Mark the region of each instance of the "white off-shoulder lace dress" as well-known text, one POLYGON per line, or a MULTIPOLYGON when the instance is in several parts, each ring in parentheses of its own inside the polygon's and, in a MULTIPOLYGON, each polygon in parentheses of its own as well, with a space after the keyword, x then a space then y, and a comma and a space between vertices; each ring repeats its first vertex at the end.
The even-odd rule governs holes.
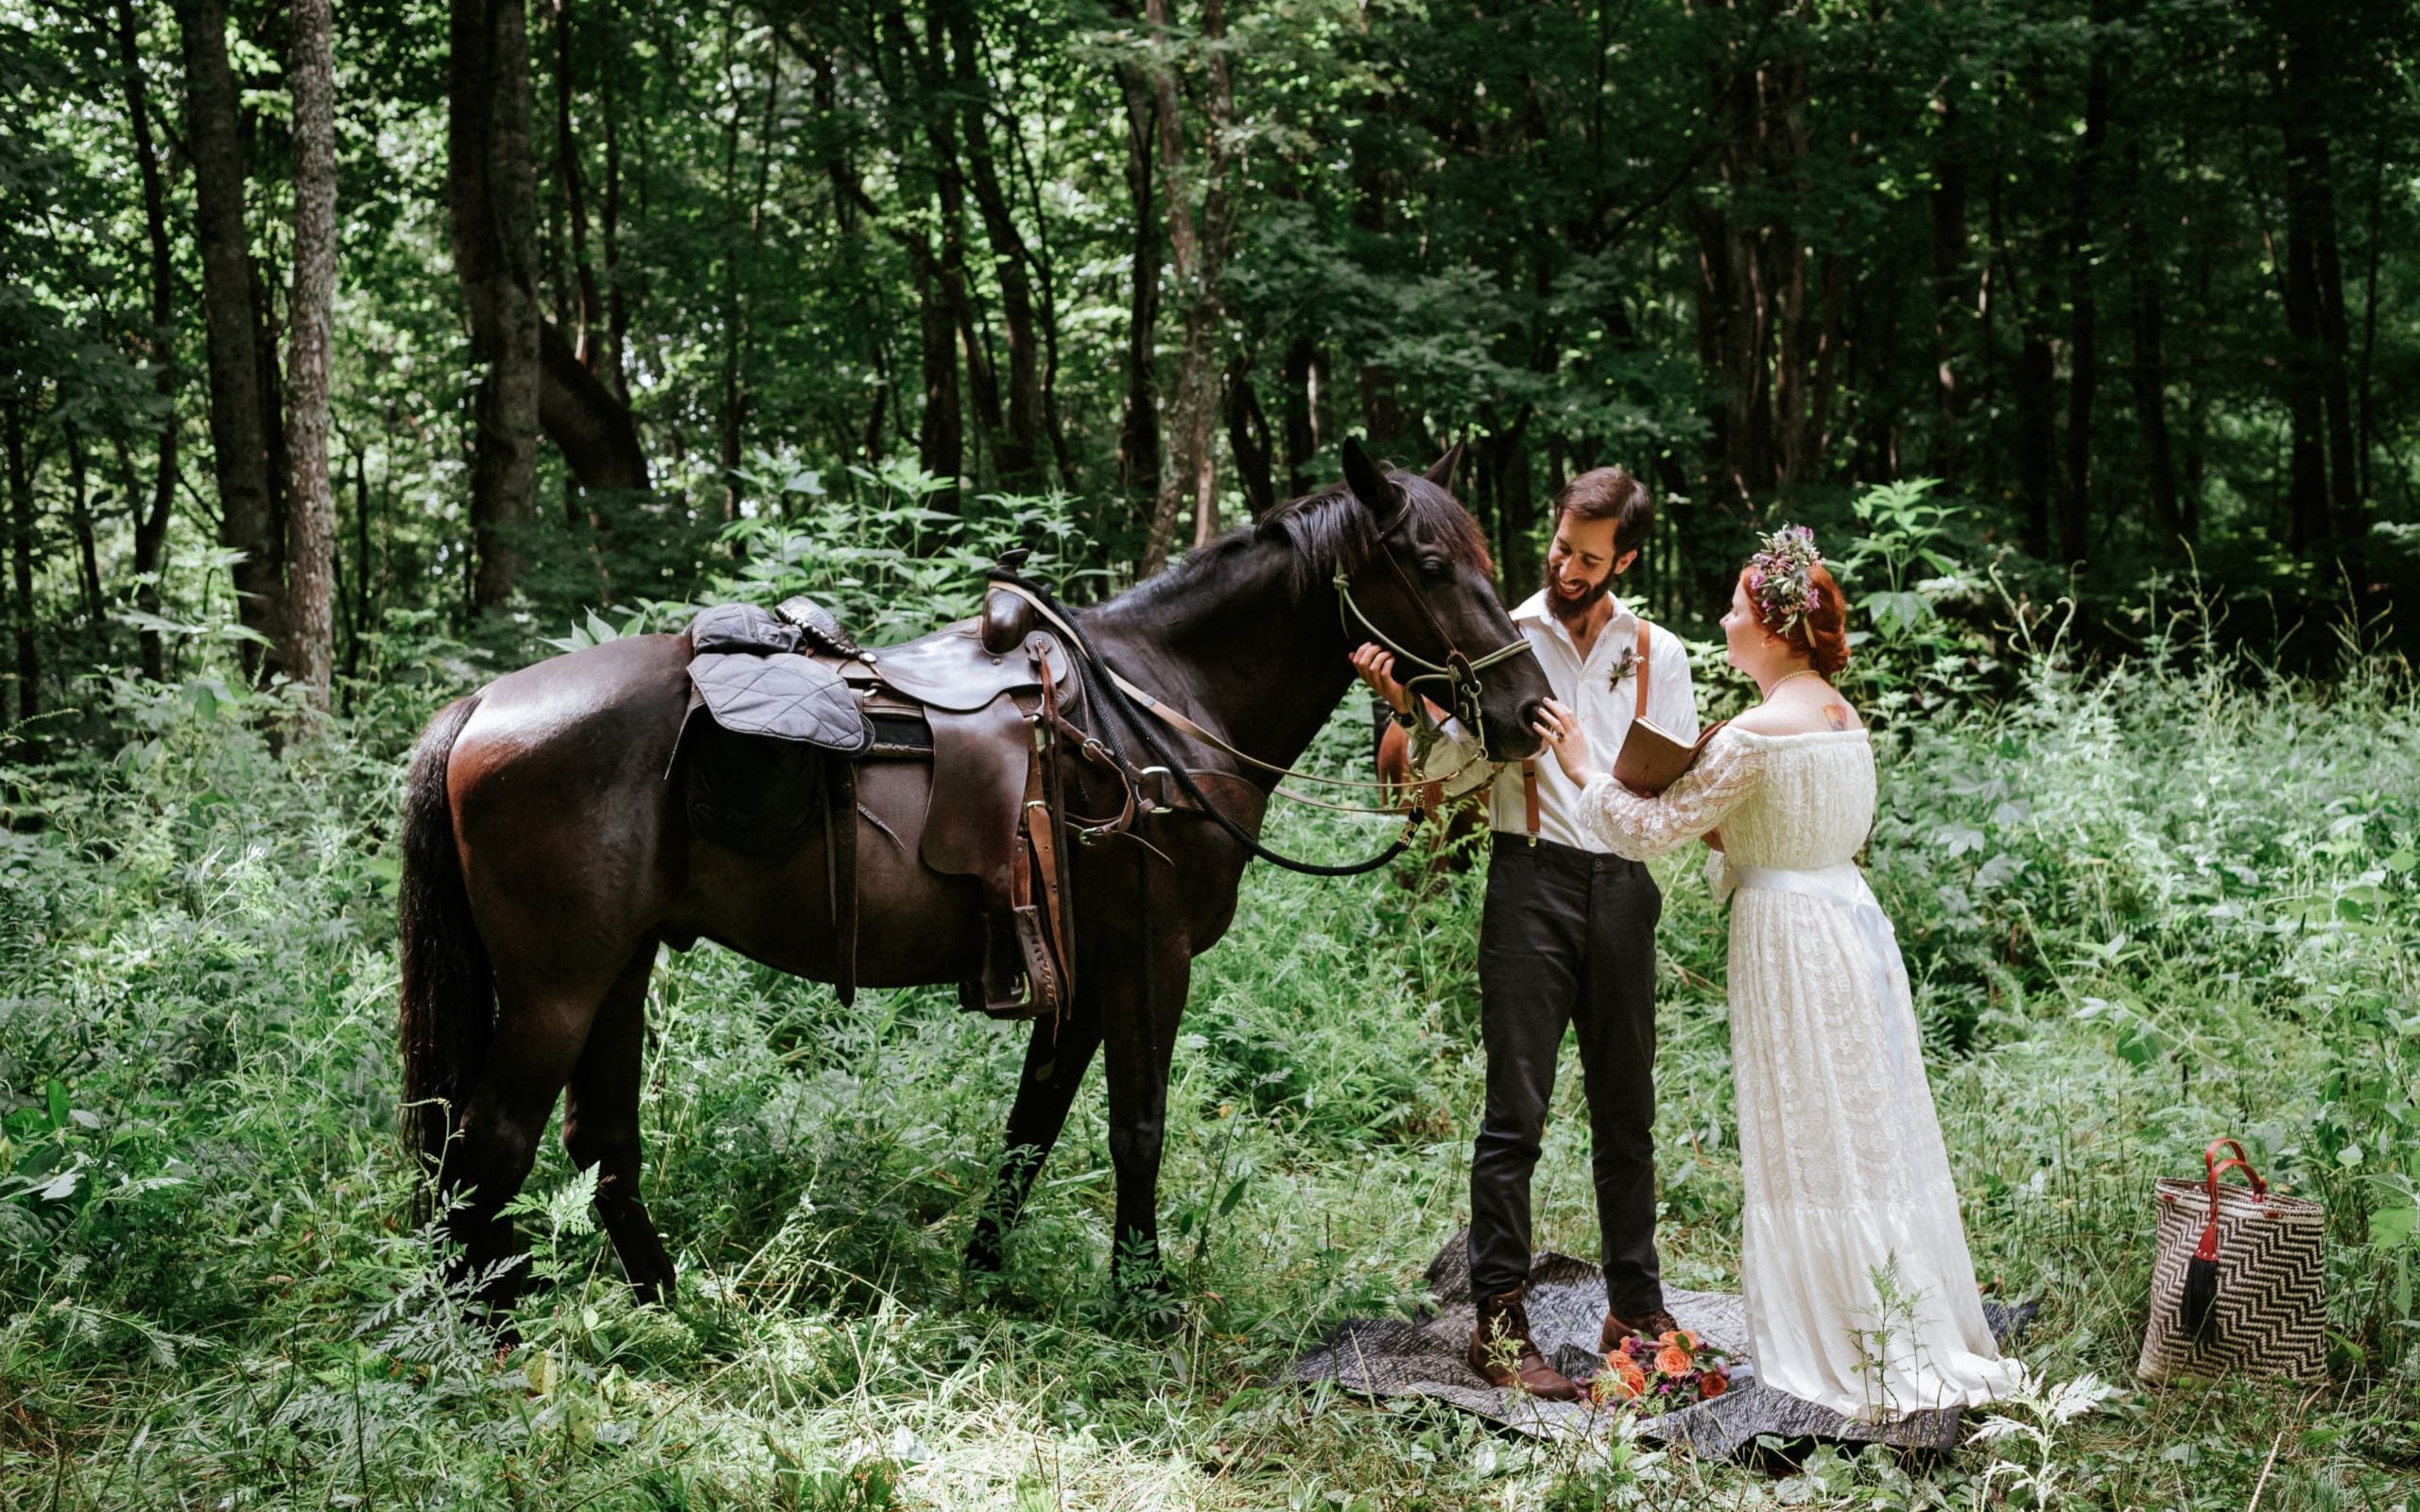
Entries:
POLYGON ((1659 797, 1643 798, 1600 776, 1582 793, 1582 816, 1619 855, 1642 861, 1672 850, 1719 826, 1724 850, 1708 860, 1717 897, 1731 896, 1728 986, 1737 1110, 1744 1179, 1742 1284, 1756 1379, 1774 1389, 1871 1421, 1927 1408, 1978 1404, 2011 1389, 2014 1366, 2000 1358, 1984 1317, 1922 1057, 1907 978, 1892 930, 1853 858, 1870 829, 1877 790, 1872 747, 1863 730, 1775 736, 1725 728, 1711 740, 1697 765, 1659 797))

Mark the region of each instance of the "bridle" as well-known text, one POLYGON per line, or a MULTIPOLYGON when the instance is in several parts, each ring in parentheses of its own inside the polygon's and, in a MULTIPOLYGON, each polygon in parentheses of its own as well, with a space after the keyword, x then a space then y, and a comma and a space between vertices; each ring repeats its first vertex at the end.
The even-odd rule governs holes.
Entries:
POLYGON ((1397 558, 1391 542, 1392 534, 1409 518, 1412 506, 1408 492, 1393 514, 1379 524, 1377 556, 1385 561, 1445 654, 1443 664, 1415 655, 1381 630, 1353 598, 1348 573, 1340 567, 1333 581, 1339 599, 1340 624, 1349 644, 1356 636, 1355 625, 1392 655, 1399 668, 1408 665, 1417 670, 1412 677, 1397 679, 1413 696, 1415 718, 1429 725, 1428 697, 1419 691, 1423 684, 1441 684, 1443 696, 1435 701, 1450 710, 1468 733, 1478 735, 1483 687, 1480 673, 1518 656, 1534 652, 1529 640, 1517 632, 1510 643, 1474 659, 1461 651, 1397 558))
MULTIPOLYGON (((1383 851, 1361 862, 1338 865, 1307 863, 1274 852, 1210 799, 1175 754, 1159 739, 1145 713, 1259 769, 1332 787, 1395 789, 1395 784, 1334 778, 1271 764, 1248 754, 1117 673, 1096 649, 1073 615, 1047 585, 999 565, 986 574, 988 580, 1023 599, 1072 644, 1088 703, 1120 711, 1174 784, 1246 850, 1284 868, 1310 875, 1345 876, 1374 870, 1399 856, 1426 815, 1418 805, 1392 804, 1379 808, 1324 802, 1276 787, 1276 794, 1322 808, 1348 813, 1403 815, 1404 828, 1383 851)), ((1351 597, 1347 574, 1337 574, 1340 627, 1350 640, 1355 622, 1402 661, 1421 669, 1406 686, 1441 681, 1466 730, 1479 732, 1479 673, 1532 648, 1524 637, 1474 660, 1461 651, 1397 560, 1387 540, 1410 513, 1409 496, 1379 528, 1378 555, 1386 559, 1446 654, 1443 665, 1416 656, 1381 631, 1351 597)), ((1118 772, 1128 790, 1128 817, 1134 814, 1137 773, 1113 723, 1103 724, 1100 742, 1087 736, 1081 743, 1088 752, 1105 742, 1105 762, 1118 772)), ((1088 842, 1123 830, 1123 820, 1079 835, 1088 842)), ((1424 724, 1429 722, 1425 699, 1414 704, 1424 724)), ((1453 775, 1485 761, 1483 751, 1453 775)))

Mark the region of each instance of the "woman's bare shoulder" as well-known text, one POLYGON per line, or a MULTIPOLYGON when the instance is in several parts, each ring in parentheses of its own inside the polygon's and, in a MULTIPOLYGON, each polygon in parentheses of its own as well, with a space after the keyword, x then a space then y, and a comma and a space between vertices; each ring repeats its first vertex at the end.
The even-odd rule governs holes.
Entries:
POLYGON ((1863 729, 1863 722, 1857 711, 1836 693, 1827 689, 1821 700, 1789 698, 1758 704, 1737 715, 1730 723, 1731 727, 1749 733, 1776 736, 1834 732, 1863 729))

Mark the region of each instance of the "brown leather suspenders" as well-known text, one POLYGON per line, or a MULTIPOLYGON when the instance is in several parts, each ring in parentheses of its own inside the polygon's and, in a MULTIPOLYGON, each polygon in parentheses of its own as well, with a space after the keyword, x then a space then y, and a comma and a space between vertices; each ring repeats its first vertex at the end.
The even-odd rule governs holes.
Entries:
MULTIPOLYGON (((1541 802, 1539 790, 1537 758, 1531 757, 1521 761, 1525 828, 1528 841, 1532 847, 1538 842, 1541 825, 1541 802)), ((1635 689, 1634 720, 1645 718, 1648 705, 1651 660, 1651 627, 1641 616, 1637 621, 1636 659, 1634 664, 1635 689)))
POLYGON ((1651 635, 1649 623, 1640 617, 1637 622, 1637 645, 1636 650, 1634 719, 1645 718, 1648 704, 1651 661, 1651 635))

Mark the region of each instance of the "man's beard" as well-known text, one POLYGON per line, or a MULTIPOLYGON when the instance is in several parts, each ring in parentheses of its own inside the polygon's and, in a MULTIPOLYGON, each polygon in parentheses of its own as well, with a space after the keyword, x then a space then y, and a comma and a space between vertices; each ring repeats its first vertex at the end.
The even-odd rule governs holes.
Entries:
POLYGON ((1610 592, 1614 576, 1611 571, 1575 598, 1564 596, 1560 586, 1560 576, 1549 565, 1544 576, 1545 601, 1551 614, 1567 627, 1584 620, 1610 592))

